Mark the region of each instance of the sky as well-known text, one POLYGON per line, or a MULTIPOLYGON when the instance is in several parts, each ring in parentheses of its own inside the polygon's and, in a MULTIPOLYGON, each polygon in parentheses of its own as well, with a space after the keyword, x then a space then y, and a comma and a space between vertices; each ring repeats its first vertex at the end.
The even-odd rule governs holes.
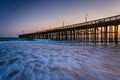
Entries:
POLYGON ((85 21, 85 14, 88 14, 88 21, 89 21, 102 18, 107 17, 118 15, 120 14, 120 0, 0 0, 0 37, 17 37, 19 34, 26 33, 34 32, 52 28, 59 27, 63 25, 63 21, 65 26, 66 25, 77 23, 80 23, 85 21))

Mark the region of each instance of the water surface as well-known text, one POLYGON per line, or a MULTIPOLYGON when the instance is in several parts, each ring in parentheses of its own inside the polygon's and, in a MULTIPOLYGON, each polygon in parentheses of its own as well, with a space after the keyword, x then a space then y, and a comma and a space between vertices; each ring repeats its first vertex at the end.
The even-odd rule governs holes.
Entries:
POLYGON ((84 43, 64 42, 59 41, 43 40, 37 40, 33 41, 0 41, 0 80, 119 80, 120 78, 120 46, 118 45, 110 44, 106 45, 96 44, 89 43, 91 44, 84 43))

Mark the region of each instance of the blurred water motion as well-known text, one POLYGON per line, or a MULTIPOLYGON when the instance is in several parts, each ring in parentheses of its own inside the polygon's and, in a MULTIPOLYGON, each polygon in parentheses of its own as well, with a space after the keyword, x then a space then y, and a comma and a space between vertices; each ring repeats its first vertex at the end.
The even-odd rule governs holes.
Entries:
POLYGON ((49 41, 44 42, 40 41, 19 41, 13 42, 7 41, 9 42, 0 42, 0 80, 120 80, 120 47, 118 44, 117 46, 113 45, 112 46, 109 44, 105 46, 103 45, 97 44, 99 45, 92 44, 72 43, 65 43, 63 42, 61 43, 49 41))

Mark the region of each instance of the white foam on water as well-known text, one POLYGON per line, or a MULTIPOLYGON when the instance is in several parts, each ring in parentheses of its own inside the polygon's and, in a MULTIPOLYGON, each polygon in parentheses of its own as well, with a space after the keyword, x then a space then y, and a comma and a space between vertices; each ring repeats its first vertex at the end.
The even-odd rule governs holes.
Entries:
POLYGON ((68 43, 64 42, 60 43, 60 40, 57 44, 57 41, 44 40, 42 39, 43 40, 25 41, 18 41, 14 42, 9 41, 3 42, 0 43, 0 80, 119 80, 120 78, 120 51, 119 46, 105 46, 89 44, 75 43, 68 43))

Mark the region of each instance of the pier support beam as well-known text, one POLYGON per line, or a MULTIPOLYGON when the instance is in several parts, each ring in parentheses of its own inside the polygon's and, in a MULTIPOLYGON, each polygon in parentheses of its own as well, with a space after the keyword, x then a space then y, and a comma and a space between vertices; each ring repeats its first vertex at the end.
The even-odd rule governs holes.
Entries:
POLYGON ((94 29, 94 41, 96 44, 96 26, 94 29))
POLYGON ((103 36, 104 32, 103 34, 104 30, 103 32, 103 27, 101 27, 101 43, 103 43, 103 36))
POLYGON ((70 30, 70 40, 72 40, 72 30, 70 30))
POLYGON ((105 26, 104 29, 104 40, 106 44, 107 42, 107 26, 105 26))
POLYGON ((86 29, 86 42, 89 42, 89 29, 86 29))
POLYGON ((114 36, 115 43, 118 43, 118 25, 115 25, 114 28, 115 35, 114 36))
POLYGON ((109 42, 113 42, 113 26, 109 26, 109 42))
POLYGON ((75 30, 73 30, 73 40, 75 40, 75 30))

